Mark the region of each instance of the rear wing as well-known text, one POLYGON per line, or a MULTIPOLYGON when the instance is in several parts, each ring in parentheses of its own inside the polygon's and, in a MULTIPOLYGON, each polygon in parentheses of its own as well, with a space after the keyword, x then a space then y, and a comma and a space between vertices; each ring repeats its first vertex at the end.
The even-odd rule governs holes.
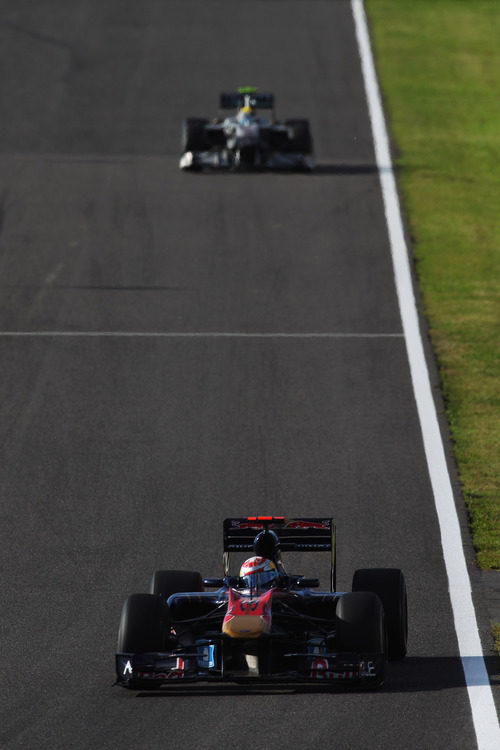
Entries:
POLYGON ((331 564, 330 580, 331 590, 335 591, 336 579, 336 528, 335 521, 330 518, 304 518, 288 519, 276 516, 251 516, 244 518, 225 518, 223 526, 224 564, 226 576, 229 572, 229 552, 239 552, 252 551, 254 539, 258 533, 264 529, 272 529, 279 539, 282 552, 290 551, 299 552, 305 551, 318 552, 330 552, 331 564))
POLYGON ((248 97, 250 105, 258 109, 274 109, 274 96, 270 93, 262 93, 241 91, 243 92, 226 93, 220 93, 220 109, 238 109, 245 106, 246 97, 248 97))

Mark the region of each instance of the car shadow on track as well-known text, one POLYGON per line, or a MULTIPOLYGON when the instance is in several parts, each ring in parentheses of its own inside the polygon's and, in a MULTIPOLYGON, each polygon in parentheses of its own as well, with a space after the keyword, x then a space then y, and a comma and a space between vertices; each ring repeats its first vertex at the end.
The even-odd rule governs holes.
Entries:
MULTIPOLYGON (((476 657, 464 657, 463 664, 459 657, 408 657, 402 661, 391 663, 389 667, 387 681, 382 689, 387 692, 418 692, 437 691, 465 687, 464 667, 467 671, 470 685, 479 686, 487 684, 484 674, 483 665, 483 659, 476 657)), ((490 686, 500 686, 500 658, 495 656, 487 656, 484 660, 489 677, 490 686)))
POLYGON ((336 164, 316 163, 310 174, 313 176, 350 175, 378 174, 378 168, 376 164, 352 164, 342 163, 336 164))
MULTIPOLYGON (((377 692, 401 693, 438 691, 465 687, 464 670, 461 659, 457 657, 408 657, 402 661, 390 663, 386 680, 383 686, 378 688, 377 692)), ((299 685, 240 685, 231 683, 223 685, 177 685, 162 691, 143 691, 136 693, 135 697, 141 698, 194 696, 249 695, 273 695, 297 693, 305 694, 333 692, 348 693, 356 693, 372 692, 356 686, 315 684, 299 685)), ((482 660, 474 657, 464 657, 464 664, 469 674, 469 683, 476 685, 485 684, 482 673, 482 660)), ((500 686, 500 657, 493 656, 484 658, 491 686, 500 686)))
POLYGON ((311 177, 334 176, 341 176, 374 175, 378 174, 379 170, 376 164, 322 163, 316 163, 311 170, 303 169, 282 169, 278 168, 270 169, 255 169, 251 168, 243 169, 230 169, 212 168, 208 167, 198 170, 187 170, 187 173, 198 176, 202 175, 207 176, 238 176, 247 177, 250 175, 301 175, 311 177))

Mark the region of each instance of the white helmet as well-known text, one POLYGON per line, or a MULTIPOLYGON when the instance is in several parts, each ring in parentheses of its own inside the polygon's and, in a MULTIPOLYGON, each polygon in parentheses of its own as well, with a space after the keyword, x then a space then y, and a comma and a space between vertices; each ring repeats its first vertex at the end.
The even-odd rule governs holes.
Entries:
POLYGON ((278 577, 278 571, 275 564, 270 560, 263 557, 255 556, 246 560, 243 564, 240 570, 240 578, 242 579, 243 587, 257 591, 264 591, 276 584, 278 577))

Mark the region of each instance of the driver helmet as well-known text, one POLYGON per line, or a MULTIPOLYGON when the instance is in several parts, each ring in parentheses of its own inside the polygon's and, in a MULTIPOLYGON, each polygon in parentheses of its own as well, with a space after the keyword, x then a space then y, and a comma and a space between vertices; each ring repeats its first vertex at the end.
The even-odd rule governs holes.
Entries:
POLYGON ((278 575, 278 571, 275 564, 270 560, 264 557, 255 556, 246 560, 243 564, 240 570, 240 578, 242 579, 243 587, 258 591, 264 591, 269 589, 277 583, 278 575))
POLYGON ((236 118, 238 123, 243 126, 247 125, 248 126, 253 124, 255 120, 254 117, 254 111, 252 107, 247 105, 241 107, 236 118))
POLYGON ((238 120, 249 123, 252 121, 255 114, 255 110, 254 103, 250 95, 246 94, 243 101, 238 113, 238 120))

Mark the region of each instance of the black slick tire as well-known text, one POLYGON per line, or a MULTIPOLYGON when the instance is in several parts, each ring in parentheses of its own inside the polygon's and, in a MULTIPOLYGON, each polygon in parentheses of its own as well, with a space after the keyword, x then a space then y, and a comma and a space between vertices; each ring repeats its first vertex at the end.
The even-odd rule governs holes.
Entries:
POLYGON ((163 649, 166 629, 166 614, 164 604, 161 598, 147 594, 133 594, 127 598, 123 606, 118 635, 117 652, 122 653, 140 653, 160 651, 163 649))
POLYGON ((181 144, 181 153, 202 151, 207 149, 207 145, 204 133, 205 133, 205 127, 208 122, 208 119, 198 118, 188 118, 182 123, 181 144))
POLYGON ((165 602, 173 593, 192 592, 200 592, 204 590, 200 573, 195 571, 173 570, 159 570, 154 573, 151 581, 150 594, 160 596, 165 602))
POLYGON ((376 569, 360 569, 355 571, 352 584, 352 590, 357 592, 366 591, 376 593, 382 602, 385 614, 388 636, 388 655, 390 660, 400 660, 407 654, 408 625, 407 602, 407 593, 405 579, 401 570, 396 568, 378 568, 376 569))
POLYGON ((309 121, 305 119, 296 119, 292 120, 286 120, 285 123, 288 129, 289 136, 288 151, 307 155, 311 155, 313 152, 313 144, 309 121))
POLYGON ((340 652, 360 654, 371 654, 375 658, 377 666, 376 677, 363 683, 365 688, 374 689, 380 686, 385 678, 387 659, 387 636, 383 606, 378 596, 370 592, 355 592, 343 594, 339 599, 336 606, 336 650, 340 652))

